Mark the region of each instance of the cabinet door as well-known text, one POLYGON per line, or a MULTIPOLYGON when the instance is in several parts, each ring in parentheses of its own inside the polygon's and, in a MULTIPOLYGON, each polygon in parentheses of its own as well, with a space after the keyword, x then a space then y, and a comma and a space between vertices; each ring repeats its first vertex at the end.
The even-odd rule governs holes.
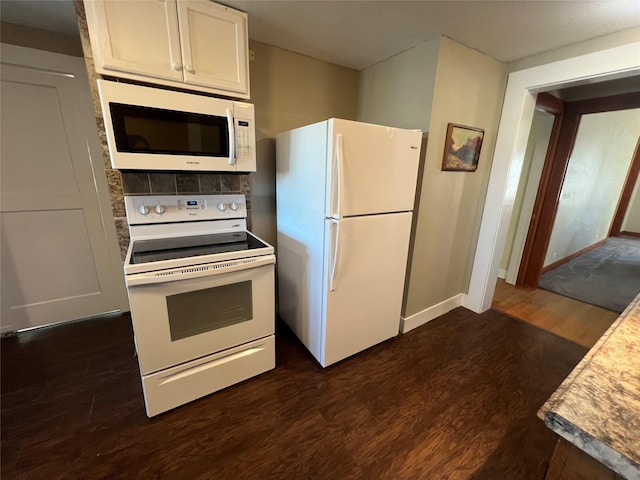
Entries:
POLYGON ((176 0, 123 0, 117 1, 99 0, 85 1, 85 7, 96 68, 98 72, 112 75, 121 72, 137 74, 165 79, 182 81, 183 77, 181 61, 176 0))
POLYGON ((215 3, 184 0, 178 2, 178 10, 184 70, 184 79, 186 83, 241 93, 248 95, 249 86, 247 14, 243 13, 215 3))

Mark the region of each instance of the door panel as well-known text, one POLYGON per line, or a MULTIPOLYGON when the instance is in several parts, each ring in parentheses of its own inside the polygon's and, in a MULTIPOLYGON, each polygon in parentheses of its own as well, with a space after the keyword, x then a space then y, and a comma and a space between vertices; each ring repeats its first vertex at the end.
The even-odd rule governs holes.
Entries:
POLYGON ((20 260, 28 259, 33 268, 16 268, 14 281, 5 285, 12 295, 14 308, 25 308, 31 304, 53 302, 61 298, 79 297, 100 294, 100 287, 89 241, 86 233, 87 229, 81 209, 31 212, 2 212, 3 251, 10 254, 6 260, 10 262, 12 258, 20 260), (42 275, 43 272, 55 272, 57 281, 53 281, 50 275, 42 275), (66 275, 70 265, 74 265, 73 275, 66 275), (69 243, 69 236, 76 240, 69 243))
POLYGON ((331 143, 328 160, 329 170, 327 177, 327 216, 338 217, 377 213, 409 211, 413 210, 422 133, 418 131, 411 131, 338 119, 331 119, 329 129, 329 136, 331 143))
POLYGON ((335 222, 327 219, 327 255, 325 263, 328 267, 326 282, 327 298, 324 340, 324 358, 319 361, 324 366, 331 364, 398 334, 412 216, 411 212, 348 218, 335 222))
POLYGON ((8 67, 2 67, 9 69, 3 77, 2 86, 2 109, 12 113, 7 127, 11 134, 2 136, 2 151, 11 152, 11 161, 3 162, 2 175, 11 180, 2 183, 2 195, 18 194, 65 193, 77 194, 78 191, 74 175, 73 166, 70 162, 43 162, 42 159, 50 156, 56 158, 68 158, 70 154, 66 136, 63 113, 59 106, 59 95, 57 87, 45 84, 35 85, 9 80, 15 70, 8 67), (40 111, 48 113, 39 115, 33 114, 40 111), (36 134, 39 141, 34 142, 36 134))
MULTIPOLYGON (((92 166, 85 114, 80 105, 80 91, 87 79, 72 74, 60 75, 66 65, 63 61, 59 71, 49 71, 41 66, 36 68, 3 64, 1 71, 1 203, 0 221, 2 234, 0 252, 2 287, 2 331, 12 331, 87 317, 119 309, 122 304, 122 277, 115 278, 113 252, 117 245, 113 230, 113 238, 107 239, 97 189, 102 180, 94 177, 93 168, 101 175, 102 158, 92 166)), ((76 68, 85 68, 82 59, 65 60, 78 63, 76 68)), ((3 62, 13 55, 6 55, 3 45, 3 62)), ((26 58, 25 49, 21 49, 21 58, 26 58)))

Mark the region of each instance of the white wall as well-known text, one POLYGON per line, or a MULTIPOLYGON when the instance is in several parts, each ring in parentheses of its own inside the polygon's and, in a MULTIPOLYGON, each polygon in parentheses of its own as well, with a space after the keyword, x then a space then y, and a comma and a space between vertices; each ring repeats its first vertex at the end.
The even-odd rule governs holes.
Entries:
POLYGON ((605 238, 609 230, 631 161, 640 129, 640 109, 582 115, 573 151, 570 158, 562 188, 555 221, 544 264, 546 266, 569 256, 605 238))

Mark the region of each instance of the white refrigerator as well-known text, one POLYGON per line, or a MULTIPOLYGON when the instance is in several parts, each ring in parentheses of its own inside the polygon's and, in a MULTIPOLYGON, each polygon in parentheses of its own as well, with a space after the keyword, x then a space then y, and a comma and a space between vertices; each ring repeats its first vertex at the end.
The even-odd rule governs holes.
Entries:
POLYGON ((277 140, 276 192, 277 196, 277 258, 279 314, 324 368, 398 334, 422 135, 421 131, 400 129, 337 119, 330 119, 279 134, 277 140))

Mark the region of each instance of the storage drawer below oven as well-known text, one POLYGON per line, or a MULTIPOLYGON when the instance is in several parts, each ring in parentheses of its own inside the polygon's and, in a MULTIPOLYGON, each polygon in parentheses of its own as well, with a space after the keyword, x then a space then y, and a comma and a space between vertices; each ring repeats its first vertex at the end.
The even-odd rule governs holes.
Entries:
POLYGON ((242 381, 275 368, 275 336, 271 336, 220 352, 148 375, 142 376, 145 403, 147 415, 151 417, 242 381))

